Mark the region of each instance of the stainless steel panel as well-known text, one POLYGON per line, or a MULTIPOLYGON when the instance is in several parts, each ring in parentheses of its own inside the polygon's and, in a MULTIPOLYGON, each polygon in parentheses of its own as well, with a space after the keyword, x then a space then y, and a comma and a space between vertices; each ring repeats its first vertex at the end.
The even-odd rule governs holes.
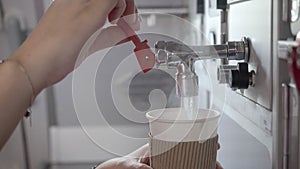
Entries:
POLYGON ((286 12, 288 13, 286 14, 290 17, 289 20, 291 23, 291 30, 294 35, 296 35, 300 30, 300 4, 299 0, 289 0, 289 4, 287 5, 289 5, 286 12))
POLYGON ((299 160, 298 162, 299 156, 299 105, 298 92, 294 84, 292 83, 290 84, 283 84, 282 87, 283 96, 282 101, 283 110, 282 114, 283 114, 282 118, 283 124, 282 128, 283 134, 282 140, 283 144, 282 149, 283 154, 282 159, 282 169, 298 169, 299 167, 299 160))
POLYGON ((297 169, 300 167, 299 164, 299 131, 300 133, 299 128, 299 99, 298 92, 294 84, 290 84, 289 91, 289 118, 289 134, 288 132, 289 140, 288 144, 289 146, 289 157, 288 164, 289 168, 293 169, 297 169))
POLYGON ((289 114, 289 86, 285 84, 282 85, 283 97, 282 103, 283 107, 283 119, 282 117, 283 125, 283 130, 282 128, 283 134, 283 139, 282 137, 283 145, 282 150, 283 154, 282 159, 283 163, 282 168, 284 169, 288 169, 289 167, 288 159, 289 155, 289 129, 290 131, 289 124, 290 119, 289 114))
MULTIPOLYGON (((230 9, 228 17, 229 41, 235 40, 239 40, 241 37, 246 36, 250 38, 251 42, 251 53, 249 65, 250 69, 256 71, 256 86, 241 92, 240 94, 248 98, 258 104, 270 110, 272 105, 272 38, 272 0, 252 0, 250 1, 246 1, 242 3, 238 3, 230 5, 230 9)), ((239 106, 238 104, 233 106, 239 106)))

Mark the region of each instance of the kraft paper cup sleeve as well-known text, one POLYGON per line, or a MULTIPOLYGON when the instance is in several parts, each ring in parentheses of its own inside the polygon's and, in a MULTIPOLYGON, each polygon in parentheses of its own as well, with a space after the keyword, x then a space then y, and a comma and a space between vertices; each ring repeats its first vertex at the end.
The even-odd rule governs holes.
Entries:
POLYGON ((150 164, 153 169, 215 169, 216 165, 217 148, 218 140, 218 136, 207 140, 204 142, 195 141, 191 142, 172 142, 154 139, 149 133, 150 145, 150 164))

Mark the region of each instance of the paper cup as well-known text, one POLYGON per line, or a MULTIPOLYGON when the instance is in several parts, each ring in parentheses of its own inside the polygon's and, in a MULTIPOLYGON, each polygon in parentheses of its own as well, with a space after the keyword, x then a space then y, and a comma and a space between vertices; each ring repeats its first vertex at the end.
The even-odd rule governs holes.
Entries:
POLYGON ((217 144, 218 142, 217 129, 220 113, 216 111, 212 110, 199 109, 198 114, 192 118, 187 116, 187 112, 180 108, 173 108, 169 109, 163 109, 151 111, 147 113, 147 117, 149 120, 150 128, 150 132, 149 136, 150 140, 150 165, 155 169, 215 169, 216 165, 217 144))
POLYGON ((150 128, 150 132, 153 138, 166 141, 180 142, 195 141, 205 141, 216 136, 220 113, 214 110, 203 109, 199 109, 199 110, 195 117, 190 118, 187 114, 189 113, 180 108, 170 108, 168 109, 160 109, 148 112, 146 115, 149 121, 150 128))

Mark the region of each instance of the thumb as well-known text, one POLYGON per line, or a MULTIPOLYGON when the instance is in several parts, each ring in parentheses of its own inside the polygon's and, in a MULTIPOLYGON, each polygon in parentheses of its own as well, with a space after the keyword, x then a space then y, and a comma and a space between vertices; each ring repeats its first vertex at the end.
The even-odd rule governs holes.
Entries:
POLYGON ((145 164, 141 164, 139 168, 138 166, 138 169, 153 169, 153 168, 145 164))

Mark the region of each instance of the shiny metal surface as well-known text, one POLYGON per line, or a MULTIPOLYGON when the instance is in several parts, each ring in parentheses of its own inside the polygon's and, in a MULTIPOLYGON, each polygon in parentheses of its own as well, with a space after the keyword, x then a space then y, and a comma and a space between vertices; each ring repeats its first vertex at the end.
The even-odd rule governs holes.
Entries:
MULTIPOLYGON (((248 63, 250 51, 249 46, 248 39, 244 37, 241 41, 236 41, 228 42, 225 44, 219 45, 197 46, 188 46, 182 43, 178 43, 173 41, 160 41, 156 42, 155 46, 156 58, 157 67, 165 66, 168 68, 177 68, 176 80, 177 84, 177 95, 186 97, 190 96, 194 96, 198 95, 198 78, 195 72, 194 67, 194 63, 198 60, 214 59, 237 60, 244 60, 248 63)), ((221 83, 225 83, 228 82, 229 70, 225 70, 224 67, 218 71, 218 78, 221 83)), ((253 87, 254 85, 254 75, 249 79, 253 87)), ((225 68, 228 68, 226 69, 235 68, 231 66, 225 68)))
POLYGON ((283 151, 282 149, 283 153, 282 159, 283 163, 282 169, 289 169, 288 163, 289 151, 289 130, 290 132, 289 125, 289 88, 287 84, 282 84, 283 98, 282 102, 283 108, 283 128, 283 151))
POLYGON ((282 3, 282 21, 285 21, 286 22, 290 20, 290 14, 291 16, 290 9, 290 1, 288 0, 283 0, 282 3))
POLYGON ((300 1, 298 0, 293 0, 290 2, 292 3, 288 5, 291 7, 290 14, 291 14, 290 18, 291 17, 290 21, 295 22, 299 19, 299 15, 300 1))
POLYGON ((198 89, 199 91, 198 82, 198 76, 194 73, 183 63, 178 66, 176 76, 176 81, 177 85, 176 90, 177 95, 181 97, 185 97, 198 96, 198 89))
MULTIPOLYGON (((221 36, 220 38, 221 44, 225 44, 228 40, 228 11, 226 8, 224 11, 223 9, 220 13, 221 19, 221 36)), ((221 59, 221 64, 224 65, 228 65, 229 62, 228 59, 224 58, 226 59, 221 59)))
MULTIPOLYGON (((247 62, 249 59, 250 52, 248 39, 244 37, 241 41, 233 41, 229 42, 226 44, 219 45, 197 46, 188 46, 184 44, 171 41, 167 42, 162 41, 158 41, 155 45, 155 50, 157 54, 157 58, 159 63, 163 62, 170 59, 171 58, 165 58, 172 56, 176 57, 176 56, 182 61, 186 62, 192 59, 194 62, 198 60, 215 59, 241 60, 245 60, 247 62), (168 54, 161 52, 158 52, 162 50, 164 51, 168 54)), ((174 59, 170 60, 174 61, 174 59)))
POLYGON ((289 168, 295 169, 299 169, 299 143, 299 96, 296 85, 294 83, 290 83, 289 86, 289 130, 289 144, 288 142, 289 148, 289 153, 288 164, 289 168))
POLYGON ((283 143, 282 148, 283 155, 282 156, 282 169, 298 169, 299 167, 299 112, 299 105, 298 92, 296 87, 294 83, 290 83, 288 84, 282 84, 282 90, 283 94, 282 105, 283 111, 282 109, 283 114, 282 118, 283 124, 282 128, 283 134, 282 132, 283 137, 282 139, 283 143))
POLYGON ((217 79, 218 77, 219 84, 225 84, 229 82, 229 78, 230 70, 234 70, 237 69, 237 66, 229 65, 220 65, 218 68, 217 75, 217 79))

